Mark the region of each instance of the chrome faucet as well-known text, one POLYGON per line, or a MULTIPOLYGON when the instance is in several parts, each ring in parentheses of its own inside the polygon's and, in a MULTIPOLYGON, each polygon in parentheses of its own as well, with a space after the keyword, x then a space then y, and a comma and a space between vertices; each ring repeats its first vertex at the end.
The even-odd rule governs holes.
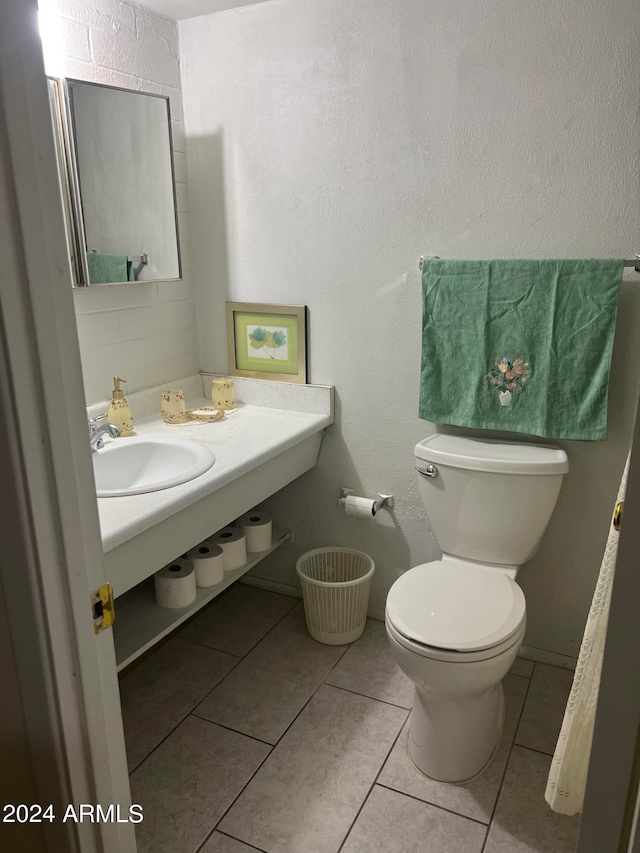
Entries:
POLYGON ((120 429, 115 424, 107 423, 98 427, 98 421, 106 420, 108 414, 104 413, 94 419, 88 419, 89 439, 91 452, 94 452, 104 447, 103 437, 108 434, 113 438, 119 437, 121 433, 120 429))

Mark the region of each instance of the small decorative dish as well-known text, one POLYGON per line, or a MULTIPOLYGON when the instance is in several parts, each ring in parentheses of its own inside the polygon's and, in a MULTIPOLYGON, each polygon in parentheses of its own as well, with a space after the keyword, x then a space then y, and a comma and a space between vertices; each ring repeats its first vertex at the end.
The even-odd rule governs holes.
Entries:
POLYGON ((226 412, 222 410, 218 410, 213 407, 203 407, 192 410, 187 410, 186 415, 190 421, 196 421, 206 423, 215 422, 220 420, 225 416, 226 412))
POLYGON ((164 423, 170 426, 185 426, 216 422, 224 418, 225 412, 211 407, 206 407, 192 410, 187 410, 183 412, 180 420, 175 420, 171 422, 164 421, 164 423))

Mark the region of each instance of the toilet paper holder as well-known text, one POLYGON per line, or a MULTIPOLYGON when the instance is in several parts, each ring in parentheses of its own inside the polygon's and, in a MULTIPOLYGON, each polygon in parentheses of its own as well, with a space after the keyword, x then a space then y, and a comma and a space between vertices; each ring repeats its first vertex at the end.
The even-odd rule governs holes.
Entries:
MULTIPOLYGON (((394 496, 392 495, 378 493, 377 498, 374 502, 374 513, 377 513, 384 505, 390 508, 394 506, 394 496)), ((355 495, 355 490, 350 488, 342 487, 340 489, 340 496, 338 499, 338 506, 344 507, 347 496, 351 495, 355 495)))

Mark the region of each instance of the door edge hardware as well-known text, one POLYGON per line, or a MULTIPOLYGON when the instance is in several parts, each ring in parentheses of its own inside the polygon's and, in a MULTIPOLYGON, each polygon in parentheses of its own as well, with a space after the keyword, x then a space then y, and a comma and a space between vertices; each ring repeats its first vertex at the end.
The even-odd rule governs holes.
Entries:
POLYGON ((94 625, 94 632, 97 634, 113 625, 115 618, 115 610, 113 592, 111 584, 107 583, 95 592, 91 593, 91 606, 92 618, 94 625))
POLYGON ((622 501, 617 504, 614 511, 613 518, 613 526, 616 531, 620 530, 624 508, 624 502, 622 501))

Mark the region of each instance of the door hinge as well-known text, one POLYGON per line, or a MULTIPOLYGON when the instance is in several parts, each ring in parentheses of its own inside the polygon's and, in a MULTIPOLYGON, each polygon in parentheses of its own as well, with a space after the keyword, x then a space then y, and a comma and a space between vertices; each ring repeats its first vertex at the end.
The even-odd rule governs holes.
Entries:
POLYGON ((94 624, 94 630, 96 634, 109 627, 114 623, 115 615, 114 599, 111 584, 107 583, 95 592, 91 594, 91 600, 92 616, 94 624))

